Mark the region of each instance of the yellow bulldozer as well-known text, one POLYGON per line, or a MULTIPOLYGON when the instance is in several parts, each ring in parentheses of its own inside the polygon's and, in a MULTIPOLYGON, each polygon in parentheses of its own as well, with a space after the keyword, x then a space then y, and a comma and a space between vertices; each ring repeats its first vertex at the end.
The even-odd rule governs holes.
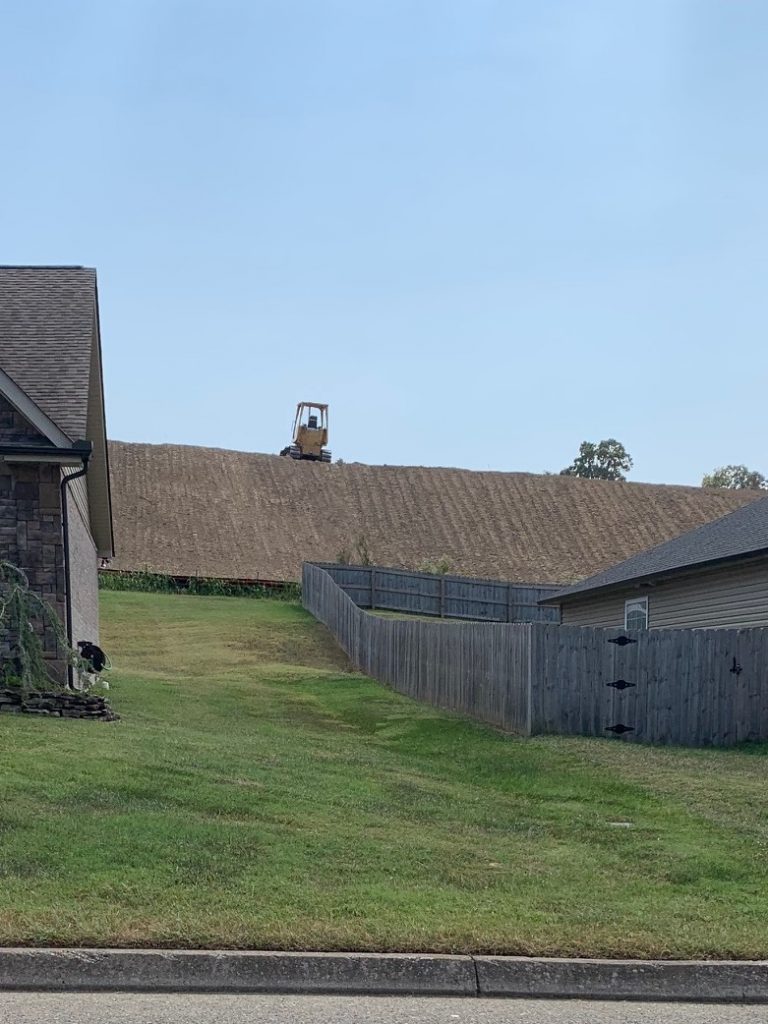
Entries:
POLYGON ((331 452, 325 447, 328 442, 328 404, 309 402, 298 402, 293 428, 293 443, 282 449, 280 455, 297 460, 317 461, 331 463, 331 452))

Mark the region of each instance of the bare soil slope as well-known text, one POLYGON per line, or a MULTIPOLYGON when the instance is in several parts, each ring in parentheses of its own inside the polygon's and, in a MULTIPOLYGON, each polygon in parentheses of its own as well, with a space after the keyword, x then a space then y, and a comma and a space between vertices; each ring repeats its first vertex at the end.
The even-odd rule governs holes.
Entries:
POLYGON ((635 553, 719 517, 760 496, 754 492, 584 480, 568 477, 439 468, 298 462, 276 456, 188 446, 110 442, 110 453, 117 553, 113 568, 229 578, 297 580, 303 560, 334 561, 340 550, 352 548, 363 534, 377 564, 413 568, 429 558, 448 557, 456 573, 531 583, 569 583, 592 574, 635 553))

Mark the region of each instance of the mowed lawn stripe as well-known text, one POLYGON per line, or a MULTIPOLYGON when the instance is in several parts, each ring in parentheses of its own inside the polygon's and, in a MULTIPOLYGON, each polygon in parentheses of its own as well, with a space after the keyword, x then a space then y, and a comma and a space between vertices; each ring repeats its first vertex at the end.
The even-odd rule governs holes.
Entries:
POLYGON ((530 954, 765 957, 768 952, 768 797, 765 747, 718 751, 646 748, 611 740, 512 737, 416 703, 354 672, 327 632, 295 604, 266 600, 103 592, 103 642, 113 658, 111 698, 123 717, 118 724, 0 716, 0 943, 323 949, 464 951, 530 954))

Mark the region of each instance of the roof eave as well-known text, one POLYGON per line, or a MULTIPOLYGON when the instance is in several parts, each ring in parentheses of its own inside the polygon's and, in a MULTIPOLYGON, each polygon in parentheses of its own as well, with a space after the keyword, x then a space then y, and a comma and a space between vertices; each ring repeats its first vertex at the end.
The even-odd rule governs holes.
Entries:
POLYGON ((58 465, 64 467, 79 466, 86 462, 91 452, 90 442, 79 442, 69 448, 61 448, 54 446, 23 444, 0 444, 0 461, 7 464, 43 464, 58 465))
POLYGON ((745 561, 768 554, 768 546, 745 552, 703 561, 633 577, 603 585, 583 588, 577 591, 570 591, 560 595, 556 594, 540 600, 538 605, 561 605, 586 596, 600 595, 613 591, 632 588, 673 578, 715 568, 735 562, 745 561))
POLYGON ((94 333, 91 364, 89 405, 92 401, 96 420, 92 432, 95 436, 88 438, 94 443, 94 453, 89 479, 89 505, 92 534, 99 556, 103 558, 114 558, 114 536, 111 491, 104 397, 102 355, 97 281, 94 281, 94 333))

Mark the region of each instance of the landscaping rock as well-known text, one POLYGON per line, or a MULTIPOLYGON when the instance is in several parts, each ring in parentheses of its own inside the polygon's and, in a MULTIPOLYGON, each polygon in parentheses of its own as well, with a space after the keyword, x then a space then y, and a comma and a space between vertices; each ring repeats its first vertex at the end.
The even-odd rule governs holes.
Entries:
POLYGON ((32 691, 26 694, 16 689, 0 689, 0 713, 24 714, 53 717, 84 718, 91 720, 113 721, 120 719, 104 697, 68 692, 48 691, 44 692, 32 691))

